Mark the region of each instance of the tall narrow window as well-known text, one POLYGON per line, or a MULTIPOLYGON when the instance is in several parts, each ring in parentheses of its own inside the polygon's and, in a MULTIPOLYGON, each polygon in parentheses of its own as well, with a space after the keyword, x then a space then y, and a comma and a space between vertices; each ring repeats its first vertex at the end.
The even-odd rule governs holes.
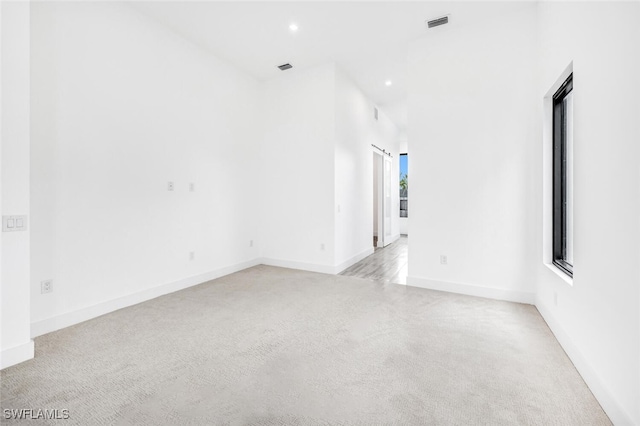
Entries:
POLYGON ((553 97, 553 263, 570 276, 573 276, 573 172, 573 76, 570 75, 553 97))
POLYGON ((408 218, 408 155, 405 153, 399 155, 400 161, 400 178, 399 182, 400 198, 400 217, 408 218))

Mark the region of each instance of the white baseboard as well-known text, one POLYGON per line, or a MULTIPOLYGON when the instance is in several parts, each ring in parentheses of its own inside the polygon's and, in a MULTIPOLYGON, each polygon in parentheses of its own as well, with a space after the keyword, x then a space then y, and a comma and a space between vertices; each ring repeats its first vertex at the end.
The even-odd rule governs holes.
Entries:
POLYGON ((255 259, 233 265, 173 282, 160 285, 155 287, 83 308, 41 320, 36 321, 31 323, 31 337, 36 337, 54 331, 127 307, 170 293, 177 291, 196 285, 260 264, 260 259, 255 259))
POLYGON ((270 258, 261 258, 259 263, 266 265, 294 269, 335 275, 368 256, 374 253, 374 248, 372 247, 366 249, 345 261, 335 266, 319 264, 301 262, 270 258))
POLYGON ((334 266, 293 261, 270 258, 261 258, 259 263, 266 265, 308 271, 312 272, 316 272, 328 274, 334 274, 334 266))
POLYGON ((11 348, 5 349, 0 352, 0 370, 20 363, 34 358, 34 344, 33 340, 29 340, 29 341, 25 343, 11 348))
POLYGON ((635 424, 630 417, 618 403, 607 388, 602 382, 596 372, 590 365, 580 351, 573 343, 570 337, 559 324, 551 312, 540 300, 536 300, 535 305, 539 312, 574 365, 579 373, 614 425, 631 425, 635 424))
POLYGON ((385 245, 382 245, 382 244, 381 240, 377 240, 377 244, 376 247, 378 248, 382 248, 395 242, 400 238, 401 234, 399 233, 391 237, 387 240, 383 241, 385 245))
POLYGON ((170 293, 196 285, 254 266, 261 264, 329 274, 334 274, 345 269, 373 252, 373 247, 336 266, 297 262, 267 258, 258 258, 245 262, 158 286, 97 304, 37 321, 31 322, 31 338, 35 337, 86 321, 90 319, 170 293))
POLYGON ((407 276, 407 285, 410 286, 448 292, 474 296, 493 299, 509 301, 518 303, 535 304, 535 293, 531 293, 471 285, 451 282, 433 280, 412 276, 407 276))
POLYGON ((338 274, 361 260, 374 253, 374 247, 369 247, 358 254, 343 262, 336 266, 335 265, 334 272, 336 274, 338 274))
POLYGON ((395 242, 400 238, 401 234, 399 233, 391 237, 390 238, 389 242, 384 241, 387 245, 395 242))

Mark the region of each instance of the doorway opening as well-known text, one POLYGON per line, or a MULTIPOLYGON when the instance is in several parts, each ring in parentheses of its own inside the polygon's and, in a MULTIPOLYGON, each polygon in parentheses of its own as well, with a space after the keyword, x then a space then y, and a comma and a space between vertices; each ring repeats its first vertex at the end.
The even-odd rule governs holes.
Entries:
MULTIPOLYGON (((374 280, 386 284, 406 284, 408 269, 408 240, 406 235, 396 236, 395 240, 392 235, 392 218, 398 218, 400 206, 392 200, 396 195, 399 187, 398 168, 392 167, 394 159, 386 151, 373 146, 372 159, 373 172, 372 176, 373 192, 373 201, 372 205, 373 215, 373 239, 374 253, 351 266, 340 273, 340 275, 351 276, 374 280)), ((400 184, 401 195, 404 193, 400 184)))

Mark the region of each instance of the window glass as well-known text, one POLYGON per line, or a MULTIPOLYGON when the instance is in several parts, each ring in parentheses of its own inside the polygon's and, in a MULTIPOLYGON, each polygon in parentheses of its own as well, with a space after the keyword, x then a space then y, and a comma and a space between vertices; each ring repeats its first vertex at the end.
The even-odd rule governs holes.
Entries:
POLYGON ((405 154, 400 154, 400 176, 399 180, 400 200, 400 217, 408 217, 408 156, 405 152, 405 154))
POLYGON ((574 250, 573 242, 574 238, 574 205, 573 198, 574 190, 573 186, 574 154, 574 139, 573 116, 574 107, 573 76, 570 75, 553 97, 553 263, 570 276, 573 276, 574 250))

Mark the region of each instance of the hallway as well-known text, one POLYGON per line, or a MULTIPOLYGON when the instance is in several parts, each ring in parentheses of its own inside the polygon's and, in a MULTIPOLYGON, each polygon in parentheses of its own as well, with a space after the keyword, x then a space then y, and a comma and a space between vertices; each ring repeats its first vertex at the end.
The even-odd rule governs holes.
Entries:
POLYGON ((341 272, 340 275, 357 277, 370 279, 387 283, 406 284, 407 272, 408 244, 408 236, 402 235, 398 240, 384 248, 376 248, 374 253, 364 259, 341 272))

